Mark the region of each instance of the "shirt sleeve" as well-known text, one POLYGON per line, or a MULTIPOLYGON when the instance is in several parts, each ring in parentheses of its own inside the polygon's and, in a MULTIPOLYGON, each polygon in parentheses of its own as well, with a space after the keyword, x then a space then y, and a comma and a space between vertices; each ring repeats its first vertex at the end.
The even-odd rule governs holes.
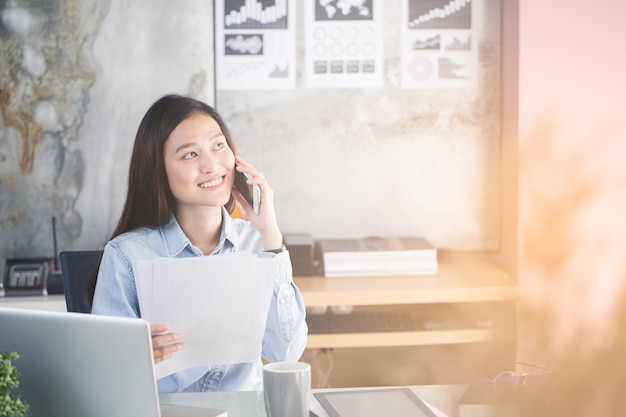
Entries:
POLYGON ((294 361, 299 360, 306 346, 308 330, 305 319, 306 311, 302 297, 293 280, 292 269, 289 252, 287 251, 278 254, 264 253, 263 256, 275 256, 275 281, 274 290, 262 345, 262 355, 269 362, 282 361, 294 361))
POLYGON ((140 312, 134 276, 131 262, 124 256, 120 249, 114 246, 109 243, 105 246, 96 284, 92 308, 92 314, 132 317, 140 317, 140 312))

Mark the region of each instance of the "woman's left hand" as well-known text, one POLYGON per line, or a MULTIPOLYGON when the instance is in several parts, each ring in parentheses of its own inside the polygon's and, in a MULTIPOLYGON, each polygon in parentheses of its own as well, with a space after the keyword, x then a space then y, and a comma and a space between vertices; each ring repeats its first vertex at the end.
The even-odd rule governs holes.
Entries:
POLYGON ((152 324, 150 328, 152 340, 153 352, 153 359, 155 364, 159 363, 174 356, 175 353, 184 348, 185 344, 182 340, 182 335, 178 333, 167 333, 168 327, 163 324, 152 324))
POLYGON ((252 177, 246 181, 250 185, 257 184, 260 191, 260 197, 259 214, 254 213, 253 209, 237 189, 233 186, 232 194, 244 211, 248 219, 259 231, 262 237, 265 250, 271 250, 280 248, 283 242, 276 218, 273 197, 273 190, 269 185, 262 173, 239 156, 235 156, 236 163, 235 168, 238 172, 247 173, 252 177))

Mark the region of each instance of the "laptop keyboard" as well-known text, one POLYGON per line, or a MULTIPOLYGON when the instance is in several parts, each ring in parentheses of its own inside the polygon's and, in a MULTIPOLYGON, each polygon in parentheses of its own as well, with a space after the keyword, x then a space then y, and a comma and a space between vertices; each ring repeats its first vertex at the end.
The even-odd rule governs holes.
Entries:
POLYGON ((347 314, 335 314, 329 313, 317 315, 307 315, 306 321, 309 328, 309 334, 348 333, 364 333, 413 331, 417 330, 417 326, 413 317, 409 313, 395 312, 354 312, 347 314))

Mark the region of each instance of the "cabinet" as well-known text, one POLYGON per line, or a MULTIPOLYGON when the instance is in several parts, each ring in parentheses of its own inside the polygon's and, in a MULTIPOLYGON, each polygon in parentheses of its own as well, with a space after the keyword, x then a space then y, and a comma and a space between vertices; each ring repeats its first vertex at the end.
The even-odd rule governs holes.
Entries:
MULTIPOLYGON (((454 362, 460 372, 446 372, 459 377, 451 379, 445 376, 424 380, 392 380, 389 384, 464 382, 481 369, 506 367, 514 362, 516 347, 516 308, 520 293, 517 281, 486 256, 464 253, 448 253, 441 251, 439 255, 439 271, 435 276, 407 276, 332 278, 320 276, 294 278, 307 307, 351 305, 354 313, 367 312, 408 312, 416 323, 416 328, 409 331, 330 333, 309 334, 304 360, 314 362, 320 359, 320 352, 331 353, 335 358, 333 366, 337 368, 339 358, 344 362, 356 361, 368 363, 368 367, 376 367, 375 361, 389 363, 395 355, 398 367, 408 361, 442 362, 442 355, 447 355, 445 361, 454 362), (399 357, 403 355, 411 358, 404 361, 399 357)), ((362 385, 357 374, 363 365, 356 365, 350 369, 344 369, 343 374, 352 374, 353 381, 344 385, 362 385)), ((385 385, 385 381, 376 380, 365 382, 372 385, 385 385)), ((325 319, 332 320, 334 315, 326 312, 325 319)), ((330 384, 337 387, 343 384, 330 384)))
MULTIPOLYGON (((353 278, 296 277, 295 281, 302 294, 306 307, 319 306, 350 305, 361 307, 387 307, 386 311, 391 307, 414 311, 416 320, 430 319, 451 323, 458 322, 463 327, 455 328, 448 326, 435 330, 421 330, 380 334, 375 333, 325 334, 310 334, 307 347, 312 348, 394 346, 479 342, 493 340, 515 340, 515 323, 510 320, 498 320, 511 311, 508 307, 513 307, 519 297, 519 290, 516 280, 488 259, 476 256, 459 254, 444 254, 440 256, 438 274, 433 276, 401 276, 353 278), (446 319, 467 315, 476 314, 464 321, 446 319), (419 306, 425 307, 420 313, 419 306)), ((326 314, 330 320, 333 314, 326 314)))

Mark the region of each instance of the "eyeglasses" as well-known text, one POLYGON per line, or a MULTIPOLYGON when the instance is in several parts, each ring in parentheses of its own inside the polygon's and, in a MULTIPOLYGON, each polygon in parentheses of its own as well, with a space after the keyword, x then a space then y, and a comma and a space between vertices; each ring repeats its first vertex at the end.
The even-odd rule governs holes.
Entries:
POLYGON ((551 371, 544 366, 536 365, 520 362, 516 362, 516 366, 527 368, 526 372, 507 371, 499 373, 492 379, 487 379, 491 382, 496 393, 501 396, 506 397, 512 396, 520 390, 524 389, 534 393, 542 394, 546 394, 550 386, 550 377, 551 371))

